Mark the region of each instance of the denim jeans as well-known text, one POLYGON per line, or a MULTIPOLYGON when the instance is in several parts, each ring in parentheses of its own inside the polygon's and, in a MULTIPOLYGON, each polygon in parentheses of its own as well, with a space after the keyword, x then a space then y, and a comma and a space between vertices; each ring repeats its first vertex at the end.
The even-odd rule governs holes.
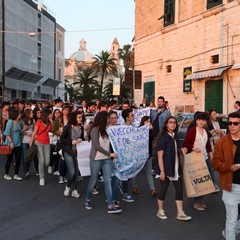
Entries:
POLYGON ((213 167, 211 165, 209 157, 207 160, 206 158, 206 163, 211 177, 213 182, 214 183, 215 183, 215 179, 213 167))
MULTIPOLYGON (((144 169, 146 174, 147 180, 149 187, 150 191, 153 190, 155 190, 152 174, 152 160, 150 157, 146 162, 143 169, 144 169)), ((133 179, 133 188, 138 188, 139 186, 139 175, 140 173, 136 175, 133 179)))
POLYGON ((229 240, 235 240, 238 233, 240 233, 240 220, 238 220, 238 206, 240 203, 240 184, 232 184, 232 190, 231 192, 224 190, 223 189, 223 194, 222 199, 225 205, 226 211, 226 224, 225 228, 226 232, 226 239, 229 240))
POLYGON ((64 152, 64 159, 67 166, 68 171, 67 172, 66 179, 67 177, 67 187, 72 188, 75 190, 77 190, 78 186, 78 179, 79 175, 78 164, 77 156, 76 154, 72 154, 64 152))
POLYGON ((88 186, 87 188, 86 199, 89 200, 91 199, 92 191, 97 181, 100 169, 102 169, 104 181, 104 188, 106 197, 108 204, 108 205, 112 205, 112 188, 111 184, 112 166, 112 159, 105 159, 103 160, 90 160, 90 170, 91 174, 88 186))
POLYGON ((29 148, 29 144, 27 143, 23 143, 21 144, 22 150, 22 156, 23 170, 25 174, 28 172, 29 172, 30 162, 28 162, 25 158, 27 152, 29 148))
POLYGON ((115 200, 113 201, 118 200, 118 188, 119 182, 120 182, 118 178, 114 175, 112 178, 112 199, 115 200))
POLYGON ((49 165, 50 161, 50 144, 42 144, 36 141, 35 142, 36 146, 37 144, 37 154, 39 163, 38 164, 39 176, 40 180, 42 177, 43 179, 45 175, 44 170, 44 165, 47 166, 49 165))

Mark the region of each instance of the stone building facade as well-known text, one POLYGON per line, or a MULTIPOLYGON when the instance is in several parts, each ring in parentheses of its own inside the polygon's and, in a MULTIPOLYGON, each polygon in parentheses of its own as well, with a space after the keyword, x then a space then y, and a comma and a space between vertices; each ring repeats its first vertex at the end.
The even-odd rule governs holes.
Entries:
POLYGON ((165 0, 161 1, 155 0, 135 0, 135 70, 142 70, 142 89, 134 91, 136 103, 140 103, 142 98, 146 97, 149 102, 152 99, 156 100, 158 96, 162 95, 169 101, 172 112, 207 110, 211 108, 216 108, 219 113, 228 113, 234 110, 233 105, 234 101, 239 100, 240 96, 240 30, 238 23, 240 20, 240 1, 236 0, 165 0))

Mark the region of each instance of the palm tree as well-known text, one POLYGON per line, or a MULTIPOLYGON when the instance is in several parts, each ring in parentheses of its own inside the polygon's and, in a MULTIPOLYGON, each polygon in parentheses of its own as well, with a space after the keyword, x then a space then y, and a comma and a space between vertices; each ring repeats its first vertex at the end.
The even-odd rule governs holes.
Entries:
POLYGON ((103 51, 102 49, 102 51, 99 55, 95 55, 95 57, 93 57, 94 61, 91 66, 92 68, 97 74, 100 73, 101 77, 101 82, 99 92, 100 95, 102 95, 103 85, 104 80, 107 76, 111 74, 115 76, 117 76, 118 72, 117 70, 117 66, 115 62, 117 59, 116 58, 112 58, 110 53, 107 51, 103 51))
POLYGON ((124 48, 119 48, 118 52, 119 58, 123 60, 124 67, 127 71, 130 68, 134 69, 134 49, 132 49, 132 45, 128 44, 127 44, 122 47, 124 48))
POLYGON ((96 91, 99 87, 98 81, 94 79, 98 76, 95 73, 94 75, 93 69, 89 67, 81 69, 80 68, 76 76, 76 81, 75 79, 74 85, 79 85, 78 91, 79 89, 80 93, 80 98, 81 98, 87 101, 92 99, 97 98, 96 91))

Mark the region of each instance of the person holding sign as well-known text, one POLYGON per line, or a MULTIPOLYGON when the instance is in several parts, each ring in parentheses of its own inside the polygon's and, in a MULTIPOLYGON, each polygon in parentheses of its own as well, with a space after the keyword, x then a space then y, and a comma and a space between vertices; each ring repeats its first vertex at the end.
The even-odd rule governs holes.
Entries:
POLYGON ((168 218, 165 213, 164 208, 164 201, 170 182, 172 182, 175 188, 175 198, 177 210, 177 220, 187 221, 191 219, 191 217, 186 215, 183 210, 183 175, 182 168, 180 162, 180 151, 186 152, 186 149, 180 149, 180 142, 177 133, 178 129, 176 117, 171 116, 166 119, 163 127, 158 138, 157 146, 158 156, 158 160, 160 171, 160 189, 158 197, 158 207, 159 207, 157 215, 160 219, 166 220, 168 218))
POLYGON ((117 208, 113 205, 112 194, 111 178, 112 172, 112 158, 116 158, 118 154, 110 152, 110 141, 106 130, 107 126, 108 113, 106 111, 98 112, 95 117, 94 121, 90 130, 90 140, 92 141, 90 153, 90 170, 91 174, 89 182, 87 189, 85 204, 85 208, 89 210, 92 209, 91 201, 91 197, 93 189, 96 183, 98 178, 99 172, 102 169, 104 181, 104 188, 107 201, 108 205, 108 213, 119 213, 123 211, 121 209, 117 208))
MULTIPOLYGON (((143 116, 140 123, 139 127, 143 126, 144 125, 148 125, 149 127, 149 157, 144 166, 144 168, 146 175, 148 184, 150 189, 150 193, 152 197, 156 196, 158 193, 155 189, 155 188, 152 175, 152 157, 151 159, 152 153, 152 144, 153 136, 151 120, 150 116, 143 116)), ((138 187, 138 182, 139 174, 137 174, 133 179, 133 187, 132 192, 137 194, 141 193, 139 188, 138 187)))
MULTIPOLYGON (((202 152, 206 161, 212 180, 215 182, 213 178, 214 178, 214 173, 210 163, 210 161, 212 158, 212 150, 210 142, 208 136, 208 134, 205 128, 207 124, 208 116, 205 112, 201 112, 196 115, 196 126, 190 128, 186 135, 185 139, 182 146, 187 148, 187 153, 189 153, 193 151, 198 152, 202 152)), ((201 211, 204 211, 207 207, 205 203, 203 201, 203 196, 199 196, 201 197, 195 197, 194 200, 194 209, 201 211)))
POLYGON ((240 231, 240 220, 238 220, 238 207, 240 203, 240 112, 234 112, 229 114, 228 119, 229 133, 217 141, 214 149, 213 158, 211 162, 214 169, 219 172, 221 186, 223 191, 222 199, 225 205, 226 211, 226 223, 225 230, 223 230, 223 234, 227 240, 235 240, 237 235, 240 231))

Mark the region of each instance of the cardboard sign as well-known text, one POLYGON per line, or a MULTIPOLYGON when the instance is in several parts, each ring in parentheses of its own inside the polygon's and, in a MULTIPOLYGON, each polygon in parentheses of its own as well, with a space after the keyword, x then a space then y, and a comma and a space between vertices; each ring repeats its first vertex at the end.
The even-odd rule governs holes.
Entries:
POLYGON ((206 195, 215 192, 215 188, 210 174, 203 154, 192 151, 194 152, 184 155, 183 162, 183 174, 185 185, 187 196, 188 197, 196 197, 206 195))

